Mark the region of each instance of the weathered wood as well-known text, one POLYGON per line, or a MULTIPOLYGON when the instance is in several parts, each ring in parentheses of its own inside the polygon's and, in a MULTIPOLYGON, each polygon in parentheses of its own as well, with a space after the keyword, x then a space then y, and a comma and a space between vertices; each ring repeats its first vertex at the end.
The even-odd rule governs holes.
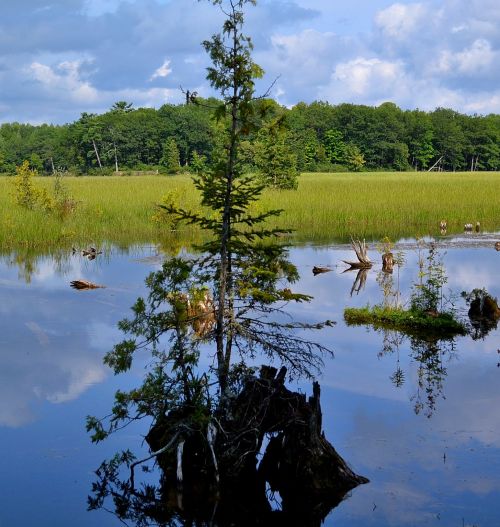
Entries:
POLYGON ((389 252, 382 254, 382 270, 387 273, 391 273, 393 272, 394 262, 394 257, 393 253, 389 252))
POLYGON ((312 271, 315 276, 319 274, 330 272, 332 271, 332 269, 328 267, 314 266, 312 270, 312 271))
POLYGON ((370 268, 373 266, 373 262, 369 259, 365 240, 362 241, 358 240, 351 239, 351 245, 355 253, 358 260, 357 262, 343 260, 343 262, 350 266, 351 268, 356 269, 370 268))
POLYGON ((104 288, 106 287, 102 285, 98 285, 88 281, 84 280, 75 280, 71 282, 70 283, 71 287, 78 290, 88 290, 95 289, 104 288))
POLYGON ((497 300, 487 293, 485 293, 478 298, 472 300, 468 314, 471 319, 480 319, 482 318, 494 321, 500 319, 500 309, 498 305, 497 300))
POLYGON ((277 370, 271 367, 262 367, 259 378, 250 374, 244 381, 241 390, 230 399, 224 413, 211 417, 207 415, 208 427, 196 430, 182 426, 191 411, 187 408, 178 409, 159 419, 146 438, 151 450, 158 451, 181 431, 178 442, 183 441, 182 461, 178 459, 176 447, 158 457, 158 462, 164 473, 164 483, 167 488, 180 490, 177 475, 181 469, 183 478, 182 491, 185 498, 187 493, 199 505, 217 499, 219 512, 228 507, 252 510, 252 514, 260 515, 270 511, 265 492, 267 482, 272 491, 281 493, 283 510, 294 511, 304 506, 310 513, 327 510, 339 503, 348 491, 369 480, 354 473, 325 437, 322 428, 322 415, 320 401, 320 385, 313 383, 313 394, 308 400, 304 394, 290 391, 285 387, 286 369, 277 370), (257 468, 258 456, 266 438, 270 439, 261 462, 257 468))

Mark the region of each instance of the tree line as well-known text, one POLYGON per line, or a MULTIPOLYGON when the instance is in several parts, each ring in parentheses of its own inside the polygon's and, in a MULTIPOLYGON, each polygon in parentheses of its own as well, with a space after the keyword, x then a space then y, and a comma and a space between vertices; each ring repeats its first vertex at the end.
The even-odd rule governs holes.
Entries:
MULTIPOLYGON (((434 170, 500 170, 500 115, 493 114, 485 116, 461 114, 450 109, 439 108, 431 112, 401 109, 389 101, 377 107, 349 104, 332 105, 326 102, 300 103, 290 109, 281 106, 273 99, 254 100, 255 115, 262 117, 257 133, 251 132, 241 146, 240 155, 247 169, 264 171, 268 166, 267 177, 275 179, 277 170, 289 171, 434 170)), ((49 174, 61 169, 80 174, 107 174, 115 171, 138 170, 154 170, 174 172, 206 160, 211 162, 223 146, 221 122, 213 119, 213 110, 221 103, 217 100, 188 97, 185 104, 166 104, 159 108, 133 108, 132 104, 122 101, 115 103, 110 110, 100 115, 84 113, 76 122, 64 125, 4 123, 0 127, 0 173, 15 174, 15 167, 28 160, 31 167, 41 173, 49 174)))

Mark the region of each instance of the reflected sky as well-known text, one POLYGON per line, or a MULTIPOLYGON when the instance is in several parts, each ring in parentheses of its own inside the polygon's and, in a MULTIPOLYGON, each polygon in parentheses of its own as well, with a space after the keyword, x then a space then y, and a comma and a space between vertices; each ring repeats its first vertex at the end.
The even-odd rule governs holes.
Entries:
MULTIPOLYGON (((334 319, 337 325, 313 336, 333 349, 336 357, 326 362, 322 377, 324 423, 327 436, 356 472, 368 476, 372 482, 355 490, 326 520, 326 525, 339 526, 434 525, 438 526, 495 525, 499 522, 498 504, 500 497, 500 367, 500 330, 494 330, 482 340, 474 341, 468 337, 458 337, 454 353, 444 353, 442 360, 447 372, 431 418, 415 413, 419 368, 407 338, 395 350, 382 354, 384 334, 361 327, 345 327, 342 317, 344 307, 379 303, 382 299, 377 277, 381 267, 380 257, 373 249, 370 254, 376 265, 368 272, 364 287, 350 296, 356 273, 344 273, 343 259, 352 259, 352 251, 347 247, 292 248, 291 257, 303 276, 294 289, 315 296, 310 304, 289 307, 299 318, 311 321, 334 319), (398 367, 404 372, 404 382, 398 387, 390 380, 398 367), (332 267, 332 272, 313 276, 312 268, 316 265, 332 267)), ((120 449, 139 445, 144 428, 132 429, 102 445, 92 446, 83 428, 86 414, 102 415, 109 410, 115 389, 136 385, 143 369, 140 364, 128 376, 113 377, 102 364, 102 357, 121 337, 115 323, 130 314, 129 308, 138 296, 145 294, 144 277, 160 265, 155 248, 138 248, 123 252, 114 249, 91 263, 77 255, 24 259, 11 255, 0 257, 0 448, 7 454, 1 470, 4 489, 0 496, 0 525, 105 525, 121 525, 114 517, 103 513, 85 513, 92 472, 103 458, 120 449), (96 291, 73 291, 68 282, 80 278, 107 286, 96 291)), ((461 248, 448 247, 443 257, 448 276, 446 288, 456 293, 484 286, 494 296, 500 296, 497 272, 500 256, 491 247, 461 248)), ((417 272, 417 253, 406 249, 404 266, 398 271, 402 299, 406 301, 417 272)), ((466 305, 458 298, 457 309, 466 314, 466 305)))

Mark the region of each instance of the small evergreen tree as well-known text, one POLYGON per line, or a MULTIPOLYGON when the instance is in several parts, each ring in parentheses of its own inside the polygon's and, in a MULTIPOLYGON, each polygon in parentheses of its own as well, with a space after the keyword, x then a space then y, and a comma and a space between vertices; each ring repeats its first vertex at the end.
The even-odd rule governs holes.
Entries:
POLYGON ((255 162, 259 172, 260 179, 265 186, 280 189, 296 189, 298 186, 298 179, 299 173, 297 167, 297 157, 292 151, 288 143, 288 133, 275 123, 261 130, 258 135, 258 141, 255 150, 255 162))
POLYGON ((180 156, 178 147, 174 138, 169 138, 165 143, 163 147, 163 151, 161 161, 160 159, 160 164, 166 168, 168 173, 175 173, 179 171, 180 165, 180 156))
MULTIPOLYGON (((162 467, 182 466, 182 455, 186 450, 198 459, 199 467, 194 467, 196 482, 202 486, 207 479, 219 489, 255 469, 254 459, 258 452, 258 440, 250 439, 252 450, 248 451, 248 434, 263 434, 260 421, 240 429, 230 408, 253 372, 246 361, 259 353, 286 364, 290 374, 312 375, 321 364, 321 353, 329 350, 304 338, 303 329, 319 329, 330 323, 312 325, 279 319, 283 303, 308 301, 310 297, 291 291, 290 286, 298 277, 297 269, 288 261, 286 248, 268 239, 284 231, 267 229, 264 221, 280 212, 270 211, 252 215, 251 207, 265 187, 260 180, 244 172, 239 154, 241 142, 258 129, 260 119, 254 113, 254 79, 262 76, 262 71, 251 59, 251 40, 242 34, 243 8, 254 0, 211 0, 227 14, 222 33, 203 43, 214 65, 208 69, 208 80, 222 95, 222 101, 216 110, 224 139, 208 163, 196 163, 198 170, 195 180, 206 213, 190 212, 168 204, 162 208, 185 223, 197 225, 209 233, 210 239, 200 247, 202 256, 172 258, 148 278, 149 298, 136 301, 133 318, 120 322, 120 328, 129 336, 106 355, 105 362, 117 373, 129 370, 136 354, 146 349, 152 352, 153 360, 142 386, 129 392, 117 392, 109 421, 88 417, 87 425, 94 441, 100 441, 113 432, 142 417, 152 419, 153 425, 147 439, 150 446, 156 443, 154 437, 160 438, 160 446, 146 460, 136 461, 128 451, 103 464, 97 473, 99 481, 94 485, 95 497, 90 502, 91 508, 101 507, 109 492, 108 485, 115 485, 122 515, 126 510, 125 501, 140 495, 134 487, 134 467, 152 458, 158 458, 162 467), (200 364, 201 343, 212 343, 214 347, 214 366, 205 371, 200 364), (129 468, 131 478, 125 483, 119 483, 118 470, 123 463, 129 468)), ((155 489, 149 488, 141 497, 156 500, 155 489)), ((165 478, 175 483, 175 470, 165 470, 165 478)))

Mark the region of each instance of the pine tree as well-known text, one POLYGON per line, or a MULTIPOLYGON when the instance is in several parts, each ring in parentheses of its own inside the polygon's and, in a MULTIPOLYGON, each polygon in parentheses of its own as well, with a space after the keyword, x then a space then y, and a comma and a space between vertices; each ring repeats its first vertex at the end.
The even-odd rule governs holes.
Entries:
POLYGON ((256 150, 256 164, 259 171, 260 178, 265 186, 278 189, 296 189, 298 186, 297 156, 294 154, 289 146, 289 138, 287 132, 280 127, 280 123, 274 123, 259 132, 256 150))
MULTIPOLYGON (((312 376, 322 363, 321 355, 330 351, 304 338, 302 329, 320 329, 331 322, 310 325, 291 320, 279 321, 283 303, 309 301, 309 296, 292 292, 291 285, 298 277, 297 269, 288 261, 286 249, 271 240, 283 231, 266 228, 265 221, 280 211, 269 211, 253 216, 250 209, 265 187, 260 180, 244 173, 239 154, 241 142, 258 130, 261 115, 254 115, 254 79, 262 76, 262 70, 251 59, 252 43, 242 32, 245 4, 254 4, 254 0, 213 0, 227 15, 222 32, 203 44, 214 64, 208 71, 209 82, 222 94, 222 101, 215 111, 224 139, 209 163, 196 163, 198 170, 195 180, 206 214, 178 209, 173 204, 164 206, 168 213, 176 215, 179 220, 203 228, 211 238, 199 248, 201 256, 172 258, 148 278, 149 298, 136 301, 133 318, 120 322, 120 328, 130 336, 106 355, 105 362, 118 373, 128 370, 136 354, 146 349, 152 351, 153 363, 142 386, 129 392, 117 392, 110 421, 88 418, 87 427, 96 442, 141 417, 152 419, 153 425, 146 439, 154 452, 146 459, 157 458, 164 471, 164 483, 176 484, 176 470, 185 450, 191 456, 187 462, 197 464, 194 477, 198 485, 208 484, 232 492, 231 482, 255 472, 256 451, 248 450, 248 440, 254 450, 266 432, 259 429, 263 424, 258 412, 256 423, 245 422, 245 412, 237 412, 238 396, 255 376, 247 360, 259 353, 287 366, 289 374, 312 376), (205 371, 200 365, 201 343, 214 345, 214 367, 205 371)), ((100 466, 91 508, 102 506, 111 485, 119 488, 121 499, 135 499, 134 468, 141 463, 128 452, 100 466), (124 463, 130 468, 130 479, 125 483, 119 483, 118 470, 124 463)), ((265 414, 269 398, 263 394, 262 410, 265 414)), ((276 383, 285 382, 283 373, 276 383)), ((243 405, 250 403, 242 396, 243 405)), ((342 471, 350 471, 343 463, 342 471)))
POLYGON ((180 156, 178 147, 174 138, 168 138, 163 147, 163 151, 161 161, 160 159, 160 164, 165 167, 168 173, 175 173, 179 171, 180 165, 180 156))

